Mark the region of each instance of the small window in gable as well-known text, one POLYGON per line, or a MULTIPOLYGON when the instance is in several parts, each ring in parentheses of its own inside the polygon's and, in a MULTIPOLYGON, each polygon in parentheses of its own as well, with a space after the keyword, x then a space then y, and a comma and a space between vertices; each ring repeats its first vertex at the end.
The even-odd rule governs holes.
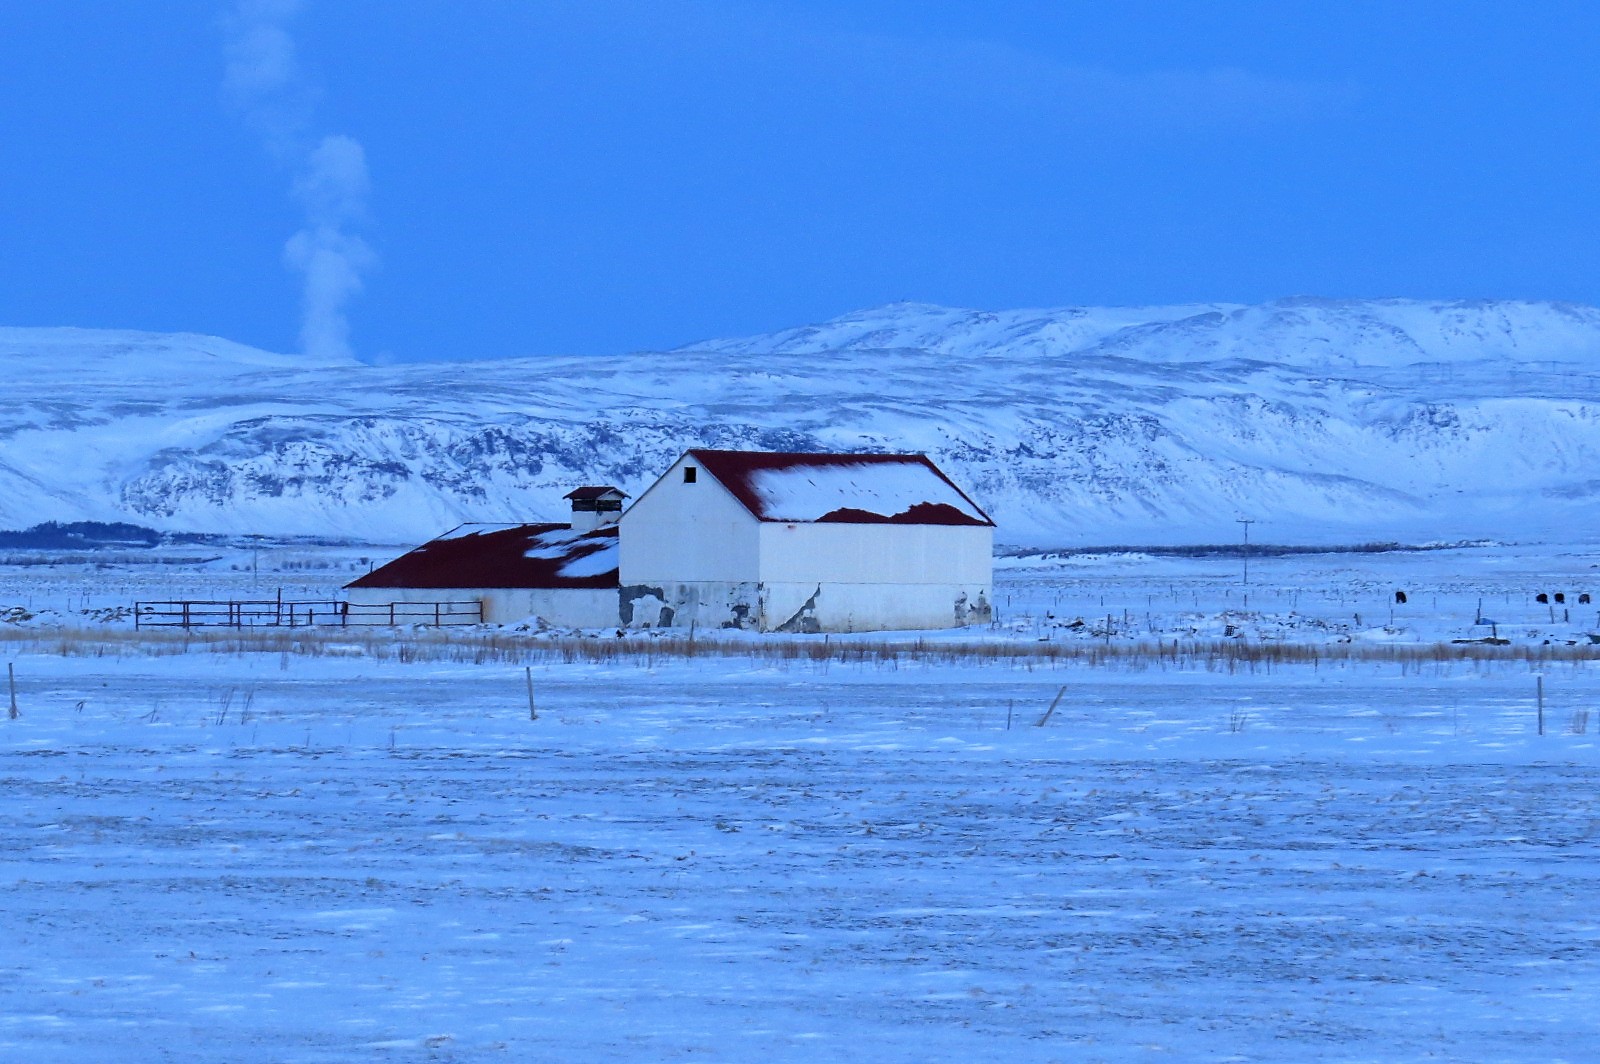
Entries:
POLYGON ((687 484, 697 483, 697 467, 691 466, 685 466, 683 470, 683 482, 687 484))

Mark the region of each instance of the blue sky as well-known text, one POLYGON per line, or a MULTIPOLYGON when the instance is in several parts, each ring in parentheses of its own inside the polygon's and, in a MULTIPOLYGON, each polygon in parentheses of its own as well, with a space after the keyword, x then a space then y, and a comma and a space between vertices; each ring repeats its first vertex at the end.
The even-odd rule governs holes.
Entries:
POLYGON ((207 331, 278 351, 300 346, 309 254, 284 252, 295 233, 327 234, 360 285, 336 300, 361 358, 475 357, 646 349, 796 325, 898 298, 979 307, 1264 300, 1286 295, 1550 298, 1600 303, 1600 5, 1590 3, 1140 2, 873 0, 304 0, 297 10, 255 10, 292 43, 295 67, 273 90, 292 105, 295 147, 274 144, 261 100, 227 87, 241 24, 235 3, 56 0, 0 4, 0 323, 207 331), (336 202, 307 187, 343 159, 351 193, 336 202))

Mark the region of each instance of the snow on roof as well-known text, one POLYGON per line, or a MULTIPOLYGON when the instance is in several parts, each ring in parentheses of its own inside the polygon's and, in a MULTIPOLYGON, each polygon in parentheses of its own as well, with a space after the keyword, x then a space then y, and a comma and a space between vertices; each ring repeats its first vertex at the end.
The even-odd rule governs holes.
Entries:
POLYGON ((473 524, 462 525, 356 580, 346 587, 439 588, 614 588, 618 586, 618 530, 613 524, 589 531, 575 531, 566 524, 473 524))
POLYGON ((599 499, 612 494, 624 499, 629 496, 616 487, 608 486, 582 486, 566 494, 563 498, 578 501, 586 501, 599 499))
POLYGON ((993 525, 993 521, 923 454, 820 454, 724 451, 695 449, 688 454, 739 499, 751 513, 763 521, 981 525, 993 525))

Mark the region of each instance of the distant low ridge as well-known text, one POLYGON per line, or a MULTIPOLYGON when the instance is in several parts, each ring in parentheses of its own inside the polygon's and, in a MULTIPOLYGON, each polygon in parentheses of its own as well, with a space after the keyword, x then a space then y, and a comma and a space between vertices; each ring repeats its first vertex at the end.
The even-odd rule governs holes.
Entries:
POLYGON ((462 522, 560 520, 565 492, 582 483, 615 483, 635 495, 688 447, 798 451, 925 451, 998 521, 1001 542, 1062 547, 1077 543, 1218 543, 1234 539, 1245 516, 1276 543, 1451 539, 1482 535, 1592 538, 1600 489, 1600 310, 1575 304, 1497 301, 1329 300, 1302 298, 1252 305, 980 311, 897 303, 782 332, 629 355, 366 366, 272 354, 211 337, 70 329, 0 329, 0 356, 9 385, 0 396, 0 528, 75 521, 122 522, 168 531, 340 536, 376 542, 418 542, 462 522))
POLYGON ((159 531, 125 523, 81 522, 46 522, 23 530, 0 530, 0 548, 35 550, 77 549, 82 550, 157 546, 165 541, 166 536, 159 531))

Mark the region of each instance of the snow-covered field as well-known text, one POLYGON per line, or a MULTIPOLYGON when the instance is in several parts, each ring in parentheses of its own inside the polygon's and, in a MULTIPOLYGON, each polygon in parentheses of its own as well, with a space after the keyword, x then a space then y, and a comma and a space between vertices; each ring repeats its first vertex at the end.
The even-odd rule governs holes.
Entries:
MULTIPOLYGON (((849 664, 733 655, 533 664, 534 722, 520 662, 379 658, 329 635, 316 653, 153 653, 119 626, 59 638, 33 624, 0 645, 17 669, 20 718, 1 720, 0 1060, 209 1060, 1588 1060, 1600 1035, 1600 858, 1595 810, 1600 660, 1544 668, 1546 735, 1536 734, 1537 678, 1525 662, 1335 662, 1230 671, 1152 661, 849 664)), ((1017 562, 996 588, 1012 600, 998 627, 954 639, 1147 641, 1240 614, 1234 638, 1426 643, 1491 610, 1520 645, 1583 629, 1581 616, 1553 626, 1534 593, 1587 590, 1588 554, 1553 547, 1253 561, 1248 608, 1237 559, 1100 558, 1017 562), (1129 627, 1096 636, 1069 624, 1099 614, 1129 627), (1388 618, 1394 588, 1408 588, 1408 612, 1388 618)), ((0 600, 72 617, 119 594, 267 581, 324 593, 360 561, 354 550, 261 573, 231 560, 130 570, 6 569, 0 600)))

